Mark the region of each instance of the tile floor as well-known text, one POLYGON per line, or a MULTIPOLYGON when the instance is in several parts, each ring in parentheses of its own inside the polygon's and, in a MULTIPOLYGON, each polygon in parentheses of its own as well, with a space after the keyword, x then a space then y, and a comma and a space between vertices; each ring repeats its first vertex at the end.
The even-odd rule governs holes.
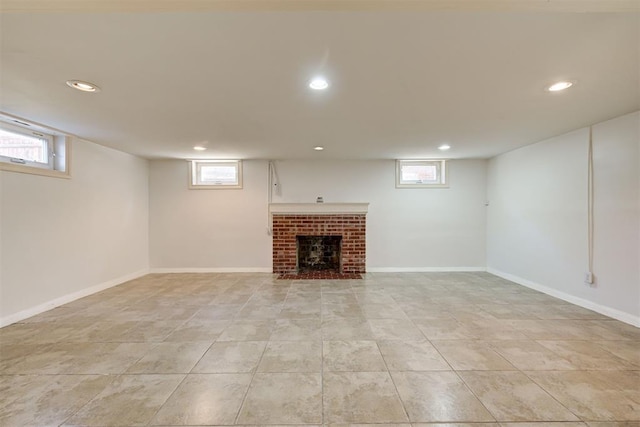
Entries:
POLYGON ((55 309, 0 330, 0 426, 72 426, 293 425, 339 426, 367 424, 424 427, 433 423, 488 423, 481 426, 640 427, 640 330, 485 273, 416 273, 412 274, 366 274, 362 280, 277 280, 271 274, 163 274, 149 275, 55 309))

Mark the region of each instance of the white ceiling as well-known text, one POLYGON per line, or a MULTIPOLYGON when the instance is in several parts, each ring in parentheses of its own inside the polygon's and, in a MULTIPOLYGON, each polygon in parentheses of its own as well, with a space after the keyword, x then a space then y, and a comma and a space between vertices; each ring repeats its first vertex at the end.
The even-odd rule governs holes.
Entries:
POLYGON ((640 109, 640 15, 635 1, 524 1, 520 3, 476 0, 472 2, 367 1, 237 1, 235 8, 225 1, 55 1, 4 1, 0 18, 1 55, 0 110, 111 147, 149 158, 364 158, 368 159, 442 157, 436 146, 445 142, 453 146, 446 158, 484 158, 619 115, 640 109), (103 88, 97 95, 77 92, 64 85, 69 78, 90 81, 103 88), (328 92, 314 92, 307 88, 309 78, 323 73, 332 82, 328 92), (551 82, 568 79, 577 83, 565 93, 550 94, 543 89, 551 82), (201 155, 191 149, 198 143, 209 148, 201 155), (323 144, 323 153, 311 149, 323 144))

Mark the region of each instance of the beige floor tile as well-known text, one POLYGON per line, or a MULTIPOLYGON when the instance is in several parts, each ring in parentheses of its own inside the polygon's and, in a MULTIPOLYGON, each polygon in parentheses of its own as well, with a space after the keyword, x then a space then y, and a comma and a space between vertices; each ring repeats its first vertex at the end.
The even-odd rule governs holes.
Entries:
POLYGON ((640 371, 567 371, 563 372, 527 371, 526 374, 534 381, 561 403, 583 419, 594 421, 640 421, 640 371))
POLYGON ((198 362, 192 370, 192 373, 249 373, 254 372, 258 365, 264 351, 266 345, 266 341, 230 341, 226 342, 217 342, 212 345, 198 362))
POLYGON ((322 336, 320 327, 321 323, 319 318, 305 318, 301 319, 276 319, 274 327, 270 339, 272 341, 309 341, 316 340, 320 341, 322 336))
POLYGON ((378 345, 389 370, 392 371, 438 371, 451 370, 450 366, 435 348, 429 341, 424 340, 422 341, 378 341, 378 345))
POLYGON ((25 354, 19 352, 25 346, 10 346, 2 348, 3 358, 8 357, 2 364, 2 372, 8 374, 115 374, 122 373, 151 349, 156 344, 148 343, 61 343, 42 346, 32 346, 29 353, 25 354))
POLYGON ((194 366, 202 357, 210 346, 209 342, 198 342, 176 343, 167 342, 158 344, 154 347, 141 359, 125 371, 130 374, 136 373, 141 374, 189 373, 194 366))
POLYGON ((257 370, 259 372, 321 372, 322 368, 322 346, 320 341, 270 341, 267 345, 257 370))
POLYGON ((475 334, 468 326, 464 325, 455 319, 414 319, 414 323, 427 339, 432 340, 456 340, 460 339, 465 340, 471 340, 476 338, 475 334))
POLYGON ((183 380, 185 375, 123 375, 116 378, 100 393, 67 421, 65 425, 100 426, 146 425, 183 380))
POLYGON ((217 341, 268 341, 274 326, 274 320, 251 320, 239 319, 241 320, 236 320, 218 337, 217 341))
MULTIPOLYGON (((485 422, 487 423, 414 423, 410 426, 415 427, 500 427, 501 424, 497 423, 485 422)), ((560 427, 571 427, 569 426, 557 426, 560 427)), ((578 424, 574 427, 580 427, 578 424)), ((549 427, 554 427, 552 426, 546 426, 549 427)))
POLYGON ((234 424, 237 415, 251 380, 251 374, 189 374, 177 389, 160 409, 150 424, 155 425, 213 425, 234 424))
POLYGON ((424 336, 412 321, 403 319, 368 319, 373 335, 376 340, 411 340, 415 341, 424 339, 424 336))
POLYGON ((360 303, 361 309, 364 315, 368 319, 399 319, 408 320, 408 317, 400 307, 400 306, 394 303, 391 304, 387 303, 374 303, 369 302, 365 303, 360 303))
POLYGON ((596 344, 605 350, 626 361, 632 364, 636 369, 640 369, 640 341, 597 341, 596 344))
POLYGON ((453 311, 451 308, 445 307, 431 303, 427 303, 411 301, 404 303, 400 303, 398 304, 410 319, 453 319, 453 311))
POLYGON ((458 372, 462 378, 484 405, 498 421, 580 421, 577 417, 521 372, 506 372, 491 371, 487 372, 471 371, 458 372))
POLYGON ((328 303, 323 303, 321 312, 323 320, 335 318, 351 318, 366 319, 360 305, 355 302, 350 304, 328 303))
POLYGON ((20 344, 44 344, 53 343, 61 341, 68 341, 68 337, 72 334, 77 332, 82 326, 91 327, 96 322, 84 322, 74 323, 74 324, 63 322, 33 323, 19 323, 7 326, 7 327, 0 329, 0 341, 3 345, 20 344))
POLYGON ((324 372, 324 421, 331 423, 399 423, 408 422, 407 416, 388 372, 324 372))
POLYGON ((576 340, 603 339, 602 336, 594 332, 590 321, 560 320, 511 320, 509 322, 514 329, 525 334, 527 338, 538 340, 576 340))
POLYGON ((321 296, 321 300, 323 305, 330 305, 334 304, 347 305, 358 306, 358 300, 355 294, 350 292, 346 293, 328 292, 323 292, 321 296))
POLYGON ((321 319, 321 304, 316 301, 309 301, 311 302, 299 303, 291 303, 285 302, 284 306, 279 314, 278 318, 286 318, 293 319, 304 318, 321 319))
POLYGON ((237 294, 233 293, 226 293, 217 296, 213 298, 209 305, 238 305, 242 306, 247 303, 247 302, 251 296, 251 293, 246 294, 244 293, 237 294))
POLYGON ((586 370, 614 370, 637 369, 637 366, 623 359, 604 349, 595 343, 584 341, 538 341, 539 344, 571 362, 575 366, 579 369, 586 370))
POLYGON ((490 414, 459 377, 455 372, 391 372, 392 376, 410 419, 413 422, 441 422, 474 421, 478 422, 495 421, 494 417, 490 414))
POLYGON ((265 319, 274 319, 278 317, 282 308, 282 303, 278 303, 274 305, 271 305, 267 303, 257 304, 251 304, 249 301, 239 312, 236 317, 238 319, 252 319, 256 320, 265 319))
POLYGON ((233 320, 243 306, 242 304, 217 304, 203 307, 196 312, 190 320, 197 321, 203 320, 203 321, 226 320, 233 320))
POLYGON ((110 376, 96 375, 54 375, 32 376, 17 375, 0 377, 0 425, 4 427, 14 427, 59 425, 72 415, 106 387, 115 378, 110 376))
POLYGON ((387 369, 377 344, 375 341, 323 341, 323 351, 324 369, 328 371, 386 371, 387 369))
POLYGON ((233 383, 190 380, 180 403, 176 396, 164 409, 169 424, 208 423, 219 413, 221 422, 256 426, 366 423, 379 427, 390 423, 407 427, 408 419, 400 416, 392 421, 377 415, 409 410, 413 422, 430 427, 495 427, 493 419, 459 376, 472 376, 489 407, 503 418, 512 411, 525 418, 501 423, 507 427, 640 427, 640 329, 603 316, 486 273, 366 273, 363 280, 332 281, 314 280, 276 280, 274 274, 179 273, 147 275, 0 329, 0 425, 39 427, 61 424, 66 417, 85 416, 88 424, 143 424, 171 391, 166 381, 200 371, 196 376, 223 378, 227 373, 257 379, 245 420, 236 419, 245 395, 238 398, 233 383), (590 423, 540 421, 539 408, 550 398, 590 423), (332 385, 329 396, 325 388, 324 401, 334 408, 318 408, 323 397, 316 384, 332 385), (323 341, 348 341, 322 354, 323 341), (224 403, 221 409, 206 404, 207 392, 224 403), (457 373, 429 340, 433 340, 455 367, 457 373), (513 367, 519 369, 540 388, 535 389, 513 367), (468 371, 464 369, 498 369, 506 371, 468 371), (314 371, 310 372, 255 372, 259 371, 314 371), (331 369, 369 370, 352 372, 331 369))
POLYGON ((476 340, 523 340, 530 339, 522 332, 517 330, 511 326, 509 320, 499 319, 490 319, 484 318, 482 319, 472 319, 462 320, 458 319, 468 330, 472 332, 476 340))
POLYGON ((351 423, 331 423, 325 426, 328 427, 412 427, 412 425, 407 423, 395 423, 391 424, 387 423, 379 424, 380 423, 373 424, 351 423))
POLYGON ((291 424, 322 423, 322 378, 320 373, 257 373, 254 377, 237 420, 237 424, 291 424))
POLYGON ((597 422, 590 421, 585 423, 589 427, 640 427, 640 421, 631 421, 609 422, 597 422))
POLYGON ((490 343, 491 347, 518 369, 525 370, 571 370, 577 368, 566 359, 558 355, 534 341, 530 340, 519 340, 513 341, 506 340, 502 341, 494 341, 490 343))
POLYGON ((640 328, 615 320, 608 318, 604 320, 594 320, 590 322, 600 328, 610 331, 621 338, 605 338, 603 339, 612 340, 627 339, 629 340, 640 341, 640 328))
POLYGON ((65 347, 52 344, 5 344, 0 345, 0 373, 5 374, 41 375, 48 374, 48 375, 65 373, 74 362, 73 357, 65 347))
POLYGON ((363 318, 334 318, 330 319, 323 319, 321 329, 322 327, 322 340, 373 340, 373 335, 369 323, 363 318))
POLYGON ((138 323, 134 321, 108 322, 102 320, 98 322, 77 322, 72 328, 70 332, 62 339, 55 340, 59 342, 108 342, 119 341, 123 334, 133 327, 138 323))
POLYGON ((490 314, 492 316, 497 319, 537 319, 537 317, 531 313, 531 311, 527 309, 527 307, 515 305, 499 304, 480 304, 478 307, 483 311, 490 314))
POLYGON ((116 314, 131 314, 133 319, 143 322, 151 322, 156 324, 167 323, 181 323, 187 320, 191 317, 198 311, 198 307, 186 306, 177 306, 173 304, 166 305, 162 304, 154 304, 147 302, 137 304, 127 307, 126 309, 119 312, 116 314))
POLYGON ((440 341, 434 340, 432 343, 449 364, 456 370, 515 370, 516 368, 491 348, 487 342, 481 341, 454 340, 450 341, 440 341))
POLYGON ((166 337, 164 341, 169 342, 192 342, 201 341, 211 343, 216 340, 223 331, 231 324, 231 320, 209 320, 200 318, 198 319, 191 319, 178 327, 166 337))
POLYGON ((136 323, 133 327, 129 329, 117 338, 117 341, 122 342, 161 342, 177 328, 185 322, 178 320, 174 320, 172 321, 141 321, 136 323))
POLYGON ((321 287, 322 297, 324 298, 331 295, 338 294, 349 294, 353 295, 354 291, 351 286, 350 281, 346 280, 334 280, 336 281, 328 280, 322 280, 321 283, 321 287))
POLYGON ((584 422, 520 422, 514 423, 504 422, 499 424, 503 427, 588 427, 584 422))
POLYGON ((359 291, 354 291, 354 294, 359 304, 363 305, 370 304, 383 304, 389 306, 397 304, 395 300, 384 290, 374 291, 376 290, 368 291, 366 287, 359 291))

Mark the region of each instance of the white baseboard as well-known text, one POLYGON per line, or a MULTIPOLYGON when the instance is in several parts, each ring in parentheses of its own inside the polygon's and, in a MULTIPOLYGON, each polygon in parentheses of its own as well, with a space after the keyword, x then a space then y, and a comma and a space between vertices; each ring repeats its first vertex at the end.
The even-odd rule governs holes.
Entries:
POLYGON ((1 318, 0 319, 0 328, 20 321, 76 300, 104 290, 118 285, 130 280, 138 278, 148 274, 149 269, 145 269, 116 278, 99 284, 55 299, 1 318))
POLYGON ((635 316, 631 314, 587 300, 557 290, 547 286, 538 284, 523 278, 491 268, 487 268, 486 271, 497 276, 524 286, 541 292, 579 306, 596 312, 623 322, 640 328, 640 316, 635 316))
POLYGON ((151 268, 149 272, 152 273, 272 273, 272 267, 225 267, 223 268, 151 268))
POLYGON ((398 273, 421 272, 482 272, 486 271, 486 267, 367 267, 366 270, 367 273, 398 273))

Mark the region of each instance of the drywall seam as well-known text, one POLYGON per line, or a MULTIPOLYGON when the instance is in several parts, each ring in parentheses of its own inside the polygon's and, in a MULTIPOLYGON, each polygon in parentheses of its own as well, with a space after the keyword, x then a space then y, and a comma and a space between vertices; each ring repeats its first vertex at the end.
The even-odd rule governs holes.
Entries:
POLYGON ((523 278, 488 267, 486 271, 497 276, 521 285, 541 292, 554 297, 593 311, 640 328, 640 316, 635 315, 618 310, 605 306, 580 298, 571 295, 554 289, 550 287, 533 282, 523 278))

